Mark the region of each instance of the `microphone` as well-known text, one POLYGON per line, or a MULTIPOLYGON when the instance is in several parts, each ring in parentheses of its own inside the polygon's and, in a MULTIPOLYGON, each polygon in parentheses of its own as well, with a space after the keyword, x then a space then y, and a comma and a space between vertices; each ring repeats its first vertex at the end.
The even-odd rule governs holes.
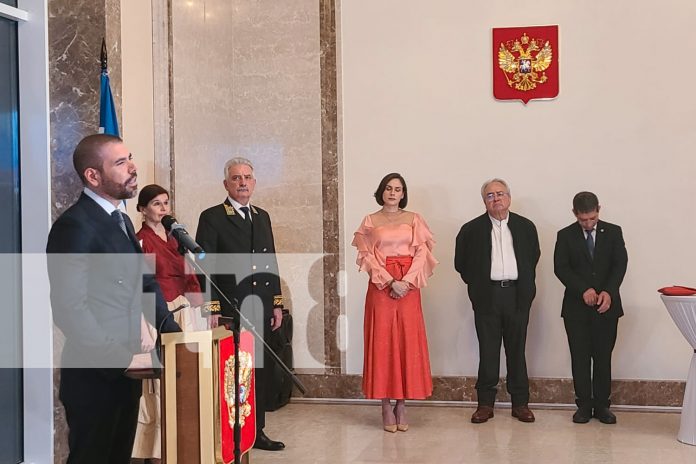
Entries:
POLYGON ((179 243, 182 248, 196 255, 198 259, 203 259, 205 256, 205 252, 202 248, 188 233, 183 225, 178 223, 174 217, 169 215, 162 216, 161 222, 165 228, 165 230, 173 236, 179 243))

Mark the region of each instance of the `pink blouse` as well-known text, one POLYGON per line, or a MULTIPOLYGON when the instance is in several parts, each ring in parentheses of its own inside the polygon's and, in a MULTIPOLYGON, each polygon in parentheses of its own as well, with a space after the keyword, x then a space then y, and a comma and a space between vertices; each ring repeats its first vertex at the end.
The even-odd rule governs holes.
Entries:
POLYGON ((384 224, 375 227, 372 221, 371 215, 367 215, 354 235, 352 245, 356 247, 358 252, 357 263, 360 271, 366 271, 370 276, 370 280, 380 289, 384 289, 393 278, 385 267, 386 257, 405 256, 412 256, 413 260, 410 269, 403 279, 417 289, 427 285, 427 279, 432 275, 434 267, 439 263, 432 254, 434 242, 432 234, 424 220, 419 214, 414 213, 413 224, 384 224))

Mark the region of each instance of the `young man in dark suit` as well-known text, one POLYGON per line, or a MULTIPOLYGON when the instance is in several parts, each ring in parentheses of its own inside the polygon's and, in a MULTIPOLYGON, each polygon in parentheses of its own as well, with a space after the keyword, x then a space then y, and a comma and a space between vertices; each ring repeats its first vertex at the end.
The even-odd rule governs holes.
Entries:
MULTIPOLYGON (((209 208, 201 213, 197 229, 196 240, 208 255, 204 262, 213 275, 213 280, 223 293, 232 301, 237 301, 244 314, 267 341, 270 333, 281 327, 283 302, 270 217, 266 211, 250 203, 256 182, 252 164, 248 159, 237 157, 229 160, 224 167, 224 185, 229 195, 223 203, 209 208), (236 254, 234 263, 221 263, 218 254, 236 254), (232 268, 239 272, 228 272, 232 268)), ((282 442, 272 440, 264 434, 266 401, 269 393, 273 363, 270 357, 264 355, 262 345, 256 342, 255 355, 256 362, 263 358, 263 368, 255 369, 256 389, 256 417, 257 433, 254 448, 272 451, 282 450, 285 446, 282 442)), ((221 315, 237 319, 237 315, 225 298, 212 287, 211 296, 221 309, 221 315)))
POLYGON ((607 425, 616 423, 616 417, 610 410, 611 358, 617 335, 618 318, 624 314, 619 289, 626 272, 628 260, 621 227, 599 220, 600 207, 597 196, 590 192, 580 192, 573 198, 573 212, 577 221, 558 232, 554 255, 554 272, 566 288, 562 305, 562 314, 570 348, 575 395, 578 408, 573 417, 574 423, 586 423, 594 416, 607 425))
POLYGON ((455 267, 468 287, 468 293, 472 303, 479 346, 480 358, 477 383, 478 407, 470 419, 474 423, 483 423, 494 416, 494 405, 499 377, 501 340, 505 348, 507 363, 507 388, 512 400, 512 415, 523 422, 534 422, 535 418, 528 406, 529 388, 525 354, 527 328, 531 304, 536 294, 535 269, 540 256, 540 250, 536 228, 530 220, 509 211, 511 199, 510 189, 503 179, 492 179, 483 184, 481 194, 486 209, 485 213, 462 226, 456 240, 455 267))
MULTIPOLYGON (((129 218, 122 212, 124 199, 133 197, 137 190, 137 169, 128 150, 118 137, 100 134, 86 137, 76 147, 73 157, 74 166, 84 185, 84 190, 77 202, 62 214, 52 226, 47 243, 48 265, 54 321, 66 337, 61 366, 60 398, 65 408, 69 432, 69 464, 94 463, 129 464, 136 428, 142 381, 125 377, 125 368, 146 368, 152 365, 150 356, 136 356, 147 345, 151 350, 152 344, 141 330, 144 313, 154 325, 162 322, 168 312, 159 287, 138 254, 142 253, 129 218), (146 306, 143 292, 155 292, 156 319, 146 306)), ((178 325, 169 319, 165 321, 164 331, 178 331, 178 325)))

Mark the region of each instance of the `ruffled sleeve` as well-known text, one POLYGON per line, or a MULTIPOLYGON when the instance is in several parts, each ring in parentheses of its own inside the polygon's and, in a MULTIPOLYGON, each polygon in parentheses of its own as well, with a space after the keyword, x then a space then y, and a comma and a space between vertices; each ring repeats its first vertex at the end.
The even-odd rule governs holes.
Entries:
POLYGON ((433 274, 433 270, 438 263, 432 254, 432 250, 435 242, 432 234, 428 226, 422 217, 418 214, 414 212, 413 231, 412 241, 410 247, 412 252, 413 260, 409 270, 402 280, 408 282, 415 288, 421 288, 427 286, 427 279, 433 274))
POLYGON ((371 282, 375 284, 380 290, 386 287, 393 279, 391 275, 384 266, 385 260, 381 253, 376 249, 372 235, 374 228, 369 214, 363 220, 359 228, 354 234, 352 245, 356 247, 358 254, 356 262, 360 271, 368 272, 371 282))

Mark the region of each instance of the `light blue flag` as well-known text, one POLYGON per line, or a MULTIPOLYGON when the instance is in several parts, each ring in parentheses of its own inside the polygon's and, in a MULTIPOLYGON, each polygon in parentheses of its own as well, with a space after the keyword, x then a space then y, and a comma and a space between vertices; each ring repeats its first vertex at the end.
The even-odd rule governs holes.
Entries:
POLYGON ((100 109, 99 132, 102 133, 116 136, 120 136, 119 131, 117 117, 110 85, 109 77, 107 72, 104 69, 101 74, 100 99, 100 109))

